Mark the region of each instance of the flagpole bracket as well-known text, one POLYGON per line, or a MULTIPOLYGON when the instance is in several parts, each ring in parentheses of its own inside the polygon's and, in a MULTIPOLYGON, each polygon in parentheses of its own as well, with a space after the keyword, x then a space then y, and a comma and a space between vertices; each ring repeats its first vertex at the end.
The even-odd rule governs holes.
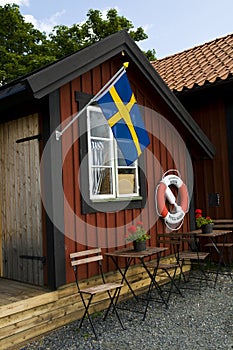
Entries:
POLYGON ((61 136, 62 136, 62 132, 61 132, 57 130, 56 129, 55 134, 56 139, 58 142, 61 136))

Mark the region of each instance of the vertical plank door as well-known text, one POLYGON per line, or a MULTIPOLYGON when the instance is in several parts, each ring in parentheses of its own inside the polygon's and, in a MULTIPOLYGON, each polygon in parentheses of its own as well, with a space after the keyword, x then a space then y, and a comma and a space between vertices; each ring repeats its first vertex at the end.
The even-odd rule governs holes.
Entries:
POLYGON ((40 192, 39 151, 39 143, 38 138, 32 138, 39 134, 38 119, 38 115, 36 114, 5 123, 0 125, 0 190, 2 238, 2 272, 4 277, 20 281, 39 285, 43 285, 43 262, 40 258, 43 256, 42 245, 42 221, 40 192))

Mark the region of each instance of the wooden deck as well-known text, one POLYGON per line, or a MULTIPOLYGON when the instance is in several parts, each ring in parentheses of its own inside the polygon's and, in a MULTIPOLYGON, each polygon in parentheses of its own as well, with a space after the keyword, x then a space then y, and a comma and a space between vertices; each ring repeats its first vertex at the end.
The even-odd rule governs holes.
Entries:
MULTIPOLYGON (((28 299, 48 292, 49 291, 45 288, 40 287, 29 284, 27 284, 3 278, 0 278, 0 310, 2 310, 2 306, 10 304, 16 302, 28 299)), ((0 318, 1 316, 1 311, 0 313, 0 318)))
POLYGON ((44 304, 45 308, 52 300, 57 300, 56 296, 57 292, 50 292, 48 289, 32 285, 14 281, 8 279, 0 278, 0 349, 17 349, 18 344, 20 344, 34 337, 33 325, 35 325, 35 321, 36 309, 40 309, 44 304))

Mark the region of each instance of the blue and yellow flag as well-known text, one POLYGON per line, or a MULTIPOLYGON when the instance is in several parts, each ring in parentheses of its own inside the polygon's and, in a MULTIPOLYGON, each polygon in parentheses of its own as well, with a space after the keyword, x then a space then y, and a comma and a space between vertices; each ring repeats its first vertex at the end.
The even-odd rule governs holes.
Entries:
POLYGON ((143 151, 150 143, 149 138, 142 119, 141 114, 127 77, 126 71, 104 92, 96 100, 102 110, 104 115, 107 120, 109 125, 118 144, 127 165, 131 164, 140 156, 143 151))

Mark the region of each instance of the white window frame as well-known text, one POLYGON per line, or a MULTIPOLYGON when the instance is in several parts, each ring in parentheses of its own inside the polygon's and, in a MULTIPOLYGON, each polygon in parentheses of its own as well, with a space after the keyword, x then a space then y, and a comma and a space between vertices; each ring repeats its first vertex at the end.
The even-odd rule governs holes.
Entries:
POLYGON ((87 111, 87 130, 88 152, 88 160, 89 172, 88 170, 89 178, 89 196, 91 200, 117 200, 122 199, 135 198, 140 196, 139 191, 140 189, 139 184, 138 159, 133 164, 129 166, 125 165, 119 165, 117 156, 118 152, 118 146, 111 129, 108 125, 106 120, 101 110, 98 106, 88 106, 87 111), (93 193, 94 182, 93 169, 95 168, 99 169, 100 167, 99 165, 93 165, 93 153, 92 142, 96 142, 97 145, 102 142, 106 144, 109 142, 110 144, 110 149, 109 160, 107 165, 101 164, 101 169, 109 169, 113 174, 111 183, 112 187, 112 193, 107 194, 93 193), (100 126, 105 124, 109 129, 109 137, 99 137, 91 135, 91 125, 90 116, 93 112, 102 114, 102 122, 100 126), (126 173, 131 172, 132 173, 130 178, 133 178, 133 192, 127 193, 121 186, 121 194, 119 184, 120 173, 122 173, 124 179, 122 180, 127 182, 127 176, 128 175, 124 176, 124 169, 126 173))

